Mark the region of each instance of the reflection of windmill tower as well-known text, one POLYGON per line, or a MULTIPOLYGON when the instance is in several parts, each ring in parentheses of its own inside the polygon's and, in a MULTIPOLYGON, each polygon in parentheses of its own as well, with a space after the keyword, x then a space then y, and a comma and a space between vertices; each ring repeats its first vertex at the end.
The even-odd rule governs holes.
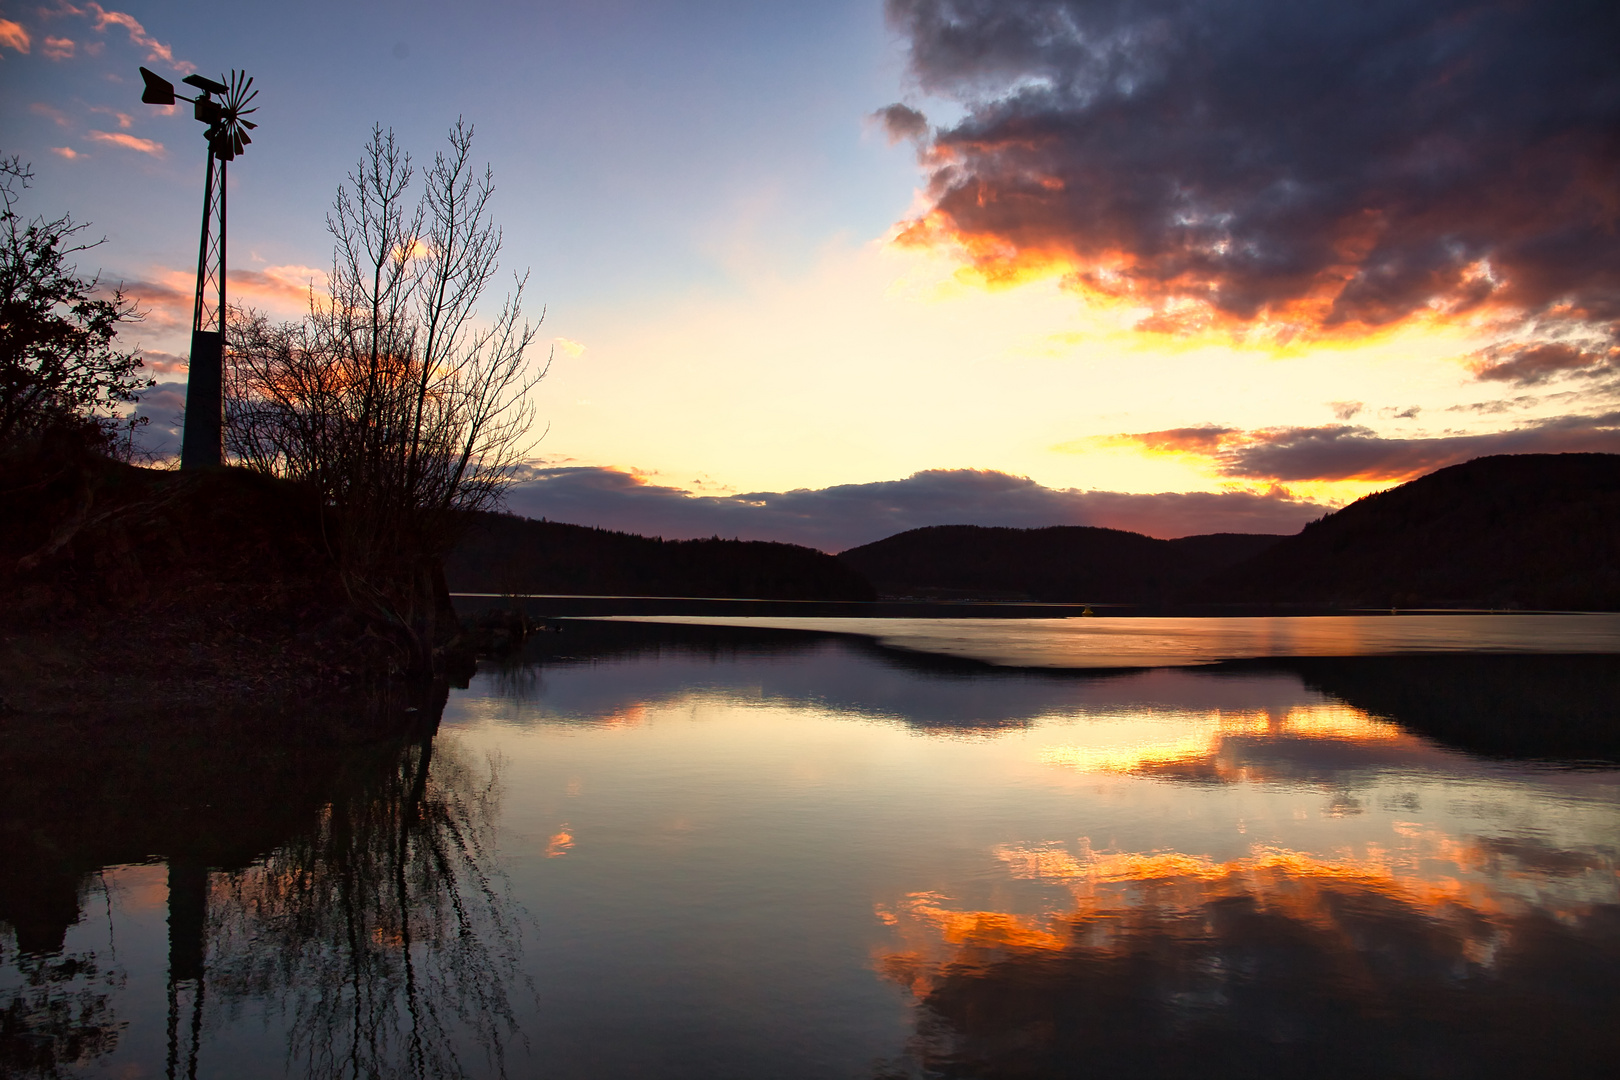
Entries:
POLYGON ((180 1077, 195 1080, 200 1047, 205 989, 206 928, 208 909, 208 869, 194 858, 172 855, 168 859, 168 920, 169 936, 167 1080, 176 1080, 180 1077), (181 1037, 186 1038, 187 1046, 182 1072, 181 1037), (190 1017, 183 1025, 182 1013, 190 1017))
MULTIPOLYGON (((229 85, 193 73, 182 81, 202 91, 196 98, 179 98, 193 103, 195 118, 210 125, 204 134, 208 144, 207 167, 182 450, 182 468, 214 466, 222 463, 223 363, 226 311, 226 164, 244 151, 251 139, 246 133, 257 126, 243 117, 257 110, 246 106, 257 96, 250 77, 232 70, 229 85)), ((142 67, 140 71, 145 84, 142 102, 170 106, 177 100, 173 84, 142 67)))

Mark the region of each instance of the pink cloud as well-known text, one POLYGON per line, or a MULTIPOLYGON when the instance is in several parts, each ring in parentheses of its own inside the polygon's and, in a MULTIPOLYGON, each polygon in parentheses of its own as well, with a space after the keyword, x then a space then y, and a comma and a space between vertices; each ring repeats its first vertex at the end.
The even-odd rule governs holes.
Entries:
POLYGON ((45 103, 34 103, 30 105, 30 112, 49 118, 59 126, 68 127, 70 122, 67 116, 58 109, 45 103))
POLYGON ((50 60, 64 60, 73 57, 75 50, 75 43, 72 39, 61 37, 45 37, 44 55, 50 60))
POLYGON ((194 272, 190 274, 180 271, 160 271, 159 280, 139 280, 122 284, 123 291, 139 305, 145 315, 147 326, 160 330, 190 328, 193 316, 194 296, 194 272))
POLYGON ((99 131, 89 131, 86 137, 94 141, 110 143, 153 156, 164 157, 165 149, 162 143, 122 133, 111 133, 99 131))
POLYGON ((71 160, 78 158, 80 155, 70 147, 53 147, 49 150, 55 154, 66 159, 71 160))
POLYGON ((148 50, 147 57, 148 62, 164 62, 176 70, 188 72, 195 70, 195 66, 187 62, 175 60, 171 47, 154 39, 139 21, 127 13, 106 10, 94 2, 86 4, 85 9, 75 9, 75 13, 94 14, 93 28, 99 32, 105 32, 108 26, 118 26, 126 29, 131 42, 148 50))
MULTIPOLYGON (((107 10, 98 3, 92 2, 78 6, 66 0, 60 0, 55 8, 41 8, 40 13, 47 17, 77 16, 90 19, 92 29, 104 34, 110 26, 124 29, 133 44, 145 50, 148 63, 162 63, 184 74, 196 71, 195 65, 183 60, 175 60, 171 47, 153 37, 139 20, 125 12, 107 10)), ((92 54, 100 52, 100 43, 91 42, 84 45, 84 52, 92 54)))
POLYGON ((118 111, 110 107, 104 106, 95 106, 90 108, 90 112, 106 115, 114 118, 121 129, 127 129, 133 126, 133 118, 130 114, 118 111))
POLYGON ((144 367, 158 374, 169 374, 187 372, 189 365, 188 358, 174 354, 156 350, 142 350, 141 357, 144 367))

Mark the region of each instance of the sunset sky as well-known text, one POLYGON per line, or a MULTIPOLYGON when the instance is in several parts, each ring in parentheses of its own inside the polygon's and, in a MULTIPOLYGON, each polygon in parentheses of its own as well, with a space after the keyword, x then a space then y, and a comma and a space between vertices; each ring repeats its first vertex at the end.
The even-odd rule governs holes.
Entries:
POLYGON ((261 92, 253 147, 230 167, 231 285, 235 300, 293 319, 331 256, 324 212, 376 122, 428 161, 458 115, 476 125, 475 155, 493 164, 507 270, 525 270, 556 361, 536 400, 548 430, 510 504, 519 513, 651 533, 793 540, 835 550, 924 523, 1102 524, 1169 536, 1208 531, 1292 531, 1333 505, 1445 465, 1496 452, 1620 449, 1620 7, 1582 2, 1202 0, 830 0, 817 4, 636 0, 590 3, 0 3, 0 150, 34 164, 25 213, 71 212, 108 241, 83 260, 151 312, 134 334, 161 384, 142 405, 160 439, 181 405, 203 167, 202 125, 140 102, 139 64, 172 78, 246 68, 261 92))

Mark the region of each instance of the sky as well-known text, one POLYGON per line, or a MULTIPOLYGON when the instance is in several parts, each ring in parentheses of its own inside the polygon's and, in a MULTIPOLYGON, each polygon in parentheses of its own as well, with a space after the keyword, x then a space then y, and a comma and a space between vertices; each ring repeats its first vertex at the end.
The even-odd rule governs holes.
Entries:
POLYGON ((504 272, 523 273, 554 364, 534 400, 543 423, 508 505, 526 515, 655 534, 791 540, 833 551, 925 524, 1104 525, 1168 536, 1215 531, 1291 532, 1339 504, 1446 465, 1497 452, 1620 451, 1620 8, 1586 2, 1186 0, 888 0, 545 3, 28 3, 0 0, 0 149, 34 165, 25 213, 72 213, 107 240, 80 262, 137 298, 149 315, 131 334, 159 382, 142 403, 156 451, 170 450, 183 391, 203 162, 202 124, 140 101, 140 64, 170 78, 246 69, 261 92, 253 145, 230 168, 231 296, 278 319, 298 319, 331 258, 324 215, 376 123, 428 161, 458 116, 475 125, 474 155, 493 167, 504 272))

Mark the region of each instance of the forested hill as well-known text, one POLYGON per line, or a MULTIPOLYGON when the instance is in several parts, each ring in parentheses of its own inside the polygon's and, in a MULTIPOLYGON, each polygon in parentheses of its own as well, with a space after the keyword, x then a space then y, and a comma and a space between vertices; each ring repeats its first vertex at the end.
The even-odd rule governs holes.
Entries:
POLYGON ((1200 599, 1224 602, 1277 602, 1392 607, 1482 607, 1587 610, 1620 610, 1620 455, 1607 454, 1499 455, 1452 466, 1348 505, 1245 563, 1216 576, 1200 590, 1200 599))
POLYGON ((874 600, 874 590, 860 574, 833 557, 812 549, 783 543, 713 539, 670 541, 582 526, 529 519, 503 514, 478 514, 467 535, 445 563, 450 590, 457 592, 644 596, 693 596, 809 600, 874 600))
POLYGON ((1258 534, 1212 534, 1165 540, 1120 530, 1080 526, 1059 526, 1030 529, 957 525, 919 528, 841 553, 838 559, 866 576, 883 595, 1024 599, 1048 602, 1122 603, 1160 604, 1179 601, 1191 585, 1256 555, 1283 540, 1281 536, 1258 534))

